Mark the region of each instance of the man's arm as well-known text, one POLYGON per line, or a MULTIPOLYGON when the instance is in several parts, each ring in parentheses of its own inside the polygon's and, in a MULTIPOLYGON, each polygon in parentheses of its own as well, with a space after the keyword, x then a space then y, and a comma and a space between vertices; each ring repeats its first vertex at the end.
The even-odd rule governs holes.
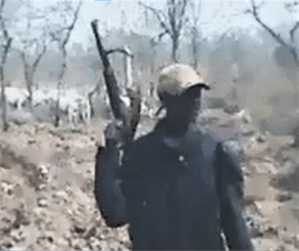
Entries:
POLYGON ((106 148, 100 146, 97 153, 96 157, 95 174, 95 189, 94 191, 97 204, 100 210, 102 215, 105 220, 107 225, 111 227, 118 227, 123 225, 126 223, 125 218, 125 199, 121 191, 120 186, 120 180, 118 180, 116 176, 116 172, 118 167, 118 158, 114 151, 110 151, 106 148))
POLYGON ((254 250, 248 232, 245 222, 242 216, 243 185, 244 182, 241 170, 239 164, 239 160, 238 155, 235 150, 234 151, 228 142, 224 144, 218 144, 216 152, 216 159, 218 194, 220 202, 220 212, 221 226, 224 232, 228 246, 230 250, 254 250))

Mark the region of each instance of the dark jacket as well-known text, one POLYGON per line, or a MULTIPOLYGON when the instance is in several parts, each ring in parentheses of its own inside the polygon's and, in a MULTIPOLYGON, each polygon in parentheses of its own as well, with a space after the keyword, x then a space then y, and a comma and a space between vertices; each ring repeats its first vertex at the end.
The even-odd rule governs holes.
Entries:
MULTIPOLYGON (((121 167, 115 169, 116 176, 121 182, 120 187, 125 203, 125 221, 130 224, 129 231, 134 250, 225 250, 221 234, 223 230, 227 243, 231 250, 253 250, 242 216, 242 211, 240 203, 243 196, 243 181, 238 161, 233 153, 229 144, 221 143, 209 134, 196 130, 191 129, 182 137, 167 137, 163 127, 163 123, 159 123, 154 131, 145 136, 138 139, 128 150, 121 167)), ((113 222, 113 226, 117 226, 106 210, 104 217, 108 223, 113 222)))

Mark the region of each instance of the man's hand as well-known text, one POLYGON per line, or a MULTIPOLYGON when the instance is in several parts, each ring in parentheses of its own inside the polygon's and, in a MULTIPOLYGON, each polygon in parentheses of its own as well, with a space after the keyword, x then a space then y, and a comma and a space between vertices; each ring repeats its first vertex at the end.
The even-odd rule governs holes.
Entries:
POLYGON ((117 171, 120 165, 119 160, 119 154, 122 150, 125 140, 122 128, 122 125, 114 122, 108 125, 105 131, 106 147, 99 146, 96 158, 95 175, 95 195, 98 206, 108 226, 113 227, 117 227, 125 224, 125 200, 121 191, 120 186, 121 180, 118 179, 117 175, 117 171))

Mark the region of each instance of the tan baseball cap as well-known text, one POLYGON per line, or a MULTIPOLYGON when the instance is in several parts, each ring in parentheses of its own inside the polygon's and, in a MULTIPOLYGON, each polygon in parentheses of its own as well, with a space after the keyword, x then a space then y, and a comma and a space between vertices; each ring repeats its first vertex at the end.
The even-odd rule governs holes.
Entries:
POLYGON ((211 88, 209 86, 201 77, 191 66, 184 64, 172 64, 172 65, 165 67, 161 70, 158 82, 157 91, 159 97, 162 102, 163 100, 163 95, 166 93, 172 96, 179 95, 187 89, 193 86, 200 84, 203 88, 207 89, 211 88))

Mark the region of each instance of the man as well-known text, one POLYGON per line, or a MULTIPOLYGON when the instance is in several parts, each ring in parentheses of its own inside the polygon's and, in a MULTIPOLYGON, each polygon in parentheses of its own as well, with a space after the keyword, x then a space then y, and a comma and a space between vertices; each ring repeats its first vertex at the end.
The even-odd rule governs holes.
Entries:
MULTIPOLYGON (((243 181, 237 157, 228 143, 223 143, 215 137, 216 133, 206 133, 198 127, 197 119, 200 108, 201 89, 210 89, 206 84, 185 80, 175 81, 161 76, 159 80, 158 95, 166 110, 166 117, 159 122, 151 133, 138 139, 127 149, 121 164, 118 163, 118 157, 115 150, 118 143, 112 140, 105 148, 99 148, 96 160, 96 177, 95 192, 98 205, 108 225, 115 228, 129 222, 129 232, 134 250, 225 250, 225 245, 221 233, 224 233, 226 243, 230 250, 253 250, 242 215, 241 201, 243 196, 243 181)), ((107 129, 106 135, 112 139, 119 138, 120 130, 117 125, 112 124, 107 129)))

